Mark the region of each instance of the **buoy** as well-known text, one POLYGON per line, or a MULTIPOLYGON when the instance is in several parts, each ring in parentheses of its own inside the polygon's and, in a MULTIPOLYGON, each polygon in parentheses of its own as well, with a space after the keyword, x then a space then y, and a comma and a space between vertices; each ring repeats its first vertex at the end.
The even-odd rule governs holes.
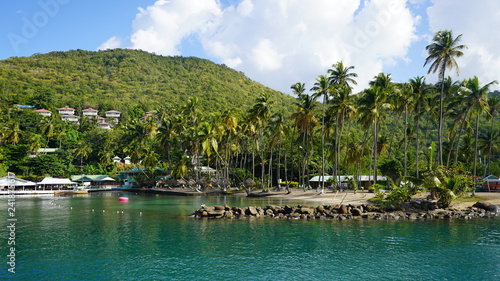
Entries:
POLYGON ((120 197, 119 196, 118 201, 125 202, 129 201, 129 198, 127 197, 120 197))

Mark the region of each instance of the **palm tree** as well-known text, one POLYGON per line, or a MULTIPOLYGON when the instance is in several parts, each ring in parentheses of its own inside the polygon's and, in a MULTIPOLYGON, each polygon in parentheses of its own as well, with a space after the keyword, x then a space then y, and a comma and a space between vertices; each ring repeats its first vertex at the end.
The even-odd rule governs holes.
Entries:
POLYGON ((340 61, 335 64, 331 66, 334 68, 328 70, 329 75, 329 81, 331 85, 338 85, 344 87, 344 86, 351 87, 351 85, 349 84, 357 85, 357 83, 354 79, 353 77, 357 77, 359 76, 355 73, 351 72, 354 68, 354 66, 345 67, 342 61, 340 61))
POLYGON ((407 176, 407 164, 408 142, 408 115, 412 108, 411 108, 413 96, 412 97, 413 90, 411 84, 407 83, 403 83, 400 88, 399 94, 397 103, 399 108, 397 109, 401 112, 402 110, 404 114, 404 166, 403 177, 406 178, 407 176))
POLYGON ((233 113, 229 111, 225 111, 221 117, 221 122, 223 126, 223 132, 221 132, 225 147, 225 153, 224 162, 226 168, 225 171, 225 178, 229 178, 229 169, 230 164, 231 152, 237 150, 237 144, 232 140, 236 137, 238 128, 238 117, 233 113))
POLYGON ((39 134, 31 134, 29 138, 29 143, 30 151, 36 155, 38 155, 39 149, 42 147, 43 143, 43 136, 39 134))
POLYGON ((304 180, 306 166, 308 165, 309 155, 309 144, 310 136, 313 130, 314 126, 318 125, 319 123, 317 119, 313 113, 316 104, 315 100, 312 96, 306 95, 302 95, 298 100, 296 104, 298 106, 297 111, 290 117, 295 120, 294 124, 302 136, 302 146, 298 146, 302 149, 303 154, 302 171, 302 176, 300 179, 305 188, 304 180))
POLYGON ((497 81, 493 81, 481 87, 477 76, 474 77, 465 81, 462 91, 469 93, 466 98, 469 102, 470 106, 470 116, 471 118, 475 117, 475 138, 474 159, 473 176, 476 177, 477 160, 478 152, 479 121, 479 116, 488 111, 488 95, 490 86, 497 83, 497 81))
POLYGON ((320 75, 316 80, 315 84, 311 90, 314 91, 313 98, 315 99, 322 96, 323 97, 322 108, 322 126, 321 130, 322 142, 322 154, 321 177, 321 192, 324 192, 324 188, 325 164, 325 106, 327 102, 331 89, 330 88, 329 78, 325 75, 320 75))
POLYGON ((305 83, 304 83, 297 82, 290 87, 293 91, 293 94, 295 94, 300 98, 304 93, 306 89, 305 88, 305 83))
POLYGON ((393 108, 391 104, 387 103, 387 92, 383 90, 380 86, 373 86, 366 90, 365 90, 359 100, 359 104, 358 108, 359 112, 359 119, 363 128, 368 129, 373 125, 373 147, 372 149, 374 165, 373 164, 374 180, 374 184, 376 183, 378 166, 377 161, 377 149, 379 128, 380 124, 385 118, 386 110, 393 108))
POLYGON ((479 144, 478 146, 481 151, 484 151, 484 154, 488 156, 487 165, 487 169, 485 169, 484 177, 488 176, 486 175, 491 175, 491 164, 493 153, 497 153, 500 149, 499 145, 497 140, 500 138, 500 131, 495 129, 493 129, 479 136, 479 144))
POLYGON ((257 124, 257 126, 259 133, 260 144, 259 147, 261 151, 261 173, 262 187, 263 191, 268 191, 264 181, 265 169, 265 164, 264 166, 265 160, 264 155, 263 142, 265 126, 267 125, 267 121, 270 119, 271 115, 272 102, 268 93, 263 93, 258 97, 256 102, 250 110, 250 118, 253 122, 257 124))
POLYGON ((429 89, 427 85, 423 76, 419 76, 414 78, 409 81, 411 88, 413 92, 412 94, 414 98, 415 115, 414 120, 415 120, 416 156, 416 168, 415 166, 416 172, 416 178, 419 179, 419 160, 420 152, 419 143, 420 145, 419 134, 420 130, 419 123, 421 117, 425 111, 425 104, 426 98, 425 98, 428 93, 429 89))
POLYGON ((20 128, 20 123, 17 121, 8 121, 4 126, 1 134, 1 138, 7 142, 11 143, 12 144, 17 144, 20 140, 20 134, 23 132, 20 128))
MULTIPOLYGON (((436 33, 433 38, 434 42, 427 46, 426 49, 429 54, 425 61, 424 66, 431 63, 428 73, 434 73, 438 72, 439 78, 440 81, 444 81, 446 69, 451 69, 455 68, 458 76, 460 71, 455 58, 461 57, 463 54, 462 50, 468 47, 465 45, 458 45, 461 38, 462 34, 454 38, 453 34, 451 30, 441 30, 436 33)), ((443 92, 444 82, 442 85, 439 106, 439 119, 438 136, 439 140, 438 155, 438 160, 439 166, 443 164, 442 152, 443 132, 443 92)))
POLYGON ((333 65, 332 64, 332 69, 327 70, 330 75, 329 78, 330 85, 332 85, 334 89, 334 94, 331 108, 336 116, 335 120, 336 128, 335 151, 334 172, 333 176, 336 178, 340 156, 340 151, 343 128, 346 119, 354 114, 356 110, 354 106, 351 94, 352 92, 352 88, 350 84, 357 85, 357 81, 353 78, 358 76, 357 74, 350 71, 354 70, 354 66, 350 66, 346 67, 342 61, 340 61, 333 65))
POLYGON ((495 140, 499 138, 493 136, 495 135, 499 136, 498 135, 498 131, 494 131, 494 121, 496 116, 499 112, 500 108, 500 99, 497 97, 490 97, 488 100, 489 111, 488 118, 490 119, 491 123, 489 143, 488 156, 488 174, 491 174, 491 164, 492 154, 493 140, 495 140))
MULTIPOLYGON (((342 86, 338 84, 335 88, 335 94, 329 103, 329 107, 327 112, 331 114, 331 122, 327 122, 335 124, 335 131, 336 133, 334 143, 335 144, 334 151, 334 161, 333 175, 335 179, 339 169, 338 167, 340 162, 341 146, 341 142, 343 134, 344 126, 349 119, 354 118, 357 111, 355 104, 355 96, 351 95, 352 89, 346 85, 342 86)), ((329 116, 327 113, 327 117, 329 116)))
POLYGON ((76 148, 73 150, 75 154, 75 156, 80 157, 80 169, 83 169, 83 159, 87 159, 91 152, 92 152, 92 148, 89 145, 89 144, 84 141, 79 141, 77 144, 76 148))
POLYGON ((41 131, 42 135, 46 137, 46 142, 45 146, 48 147, 48 144, 51 136, 52 137, 54 135, 55 127, 54 117, 46 117, 41 120, 41 131))

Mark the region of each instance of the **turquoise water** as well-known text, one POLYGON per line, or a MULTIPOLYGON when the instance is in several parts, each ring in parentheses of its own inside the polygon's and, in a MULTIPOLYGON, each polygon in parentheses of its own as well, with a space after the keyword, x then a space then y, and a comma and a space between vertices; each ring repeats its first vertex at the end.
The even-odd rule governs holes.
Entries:
MULTIPOLYGON (((226 203, 231 206, 239 206, 277 204, 282 205, 293 202, 285 200, 213 197, 182 197, 126 194, 131 198, 127 204, 116 200, 122 193, 99 193, 74 197, 16 198, 16 274, 8 273, 7 257, 9 253, 7 243, 8 231, 2 227, 1 254, 4 258, 0 270, 0 279, 25 280, 500 280, 500 219, 421 221, 408 222, 295 220, 262 219, 220 220, 193 219, 186 216, 202 204, 210 205, 226 203)), ((1 220, 7 225, 7 198, 1 198, 1 220)))

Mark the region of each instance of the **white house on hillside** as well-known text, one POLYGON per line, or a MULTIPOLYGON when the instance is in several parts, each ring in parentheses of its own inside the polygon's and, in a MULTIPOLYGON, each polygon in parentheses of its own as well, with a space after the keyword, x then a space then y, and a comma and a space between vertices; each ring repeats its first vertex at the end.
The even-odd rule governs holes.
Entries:
POLYGON ((43 116, 51 116, 51 112, 52 113, 50 110, 42 109, 37 109, 39 110, 35 110, 33 111, 43 116))
POLYGON ((59 108, 58 110, 59 114, 64 115, 74 115, 75 113, 75 109, 68 107, 62 107, 64 108, 59 108))
POLYGON ((82 110, 83 117, 84 116, 91 117, 96 117, 98 114, 98 110, 91 108, 86 109, 82 110))
POLYGON ((66 121, 75 122, 79 122, 79 116, 73 115, 62 115, 61 118, 61 120, 66 121))

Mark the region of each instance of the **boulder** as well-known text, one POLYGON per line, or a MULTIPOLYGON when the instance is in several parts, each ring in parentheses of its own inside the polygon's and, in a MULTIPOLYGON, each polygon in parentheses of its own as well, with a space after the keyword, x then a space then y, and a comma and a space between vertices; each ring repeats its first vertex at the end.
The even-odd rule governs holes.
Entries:
POLYGON ((355 216, 361 216, 363 212, 362 211, 361 209, 357 208, 352 208, 351 211, 352 215, 355 216))
POLYGON ((246 215, 250 215, 255 216, 258 214, 257 209, 254 207, 248 207, 246 211, 245 212, 246 215))
POLYGON ((498 206, 495 205, 490 202, 486 201, 478 201, 472 206, 478 208, 491 212, 497 212, 498 210, 498 206))
POLYGON ((343 205, 341 205, 338 209, 338 213, 341 214, 346 214, 348 213, 348 209, 347 206, 343 205))

